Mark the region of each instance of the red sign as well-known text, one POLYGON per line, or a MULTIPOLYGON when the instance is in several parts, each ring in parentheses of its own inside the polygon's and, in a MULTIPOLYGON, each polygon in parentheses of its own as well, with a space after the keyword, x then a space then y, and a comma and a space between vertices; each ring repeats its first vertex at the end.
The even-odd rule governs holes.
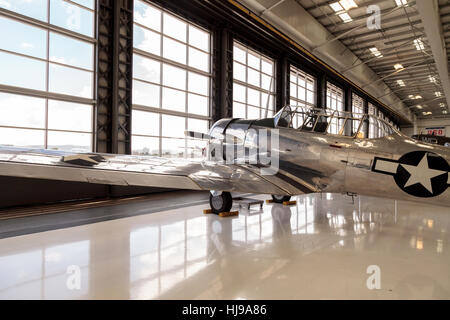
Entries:
POLYGON ((446 134, 446 132, 445 127, 436 127, 434 128, 426 128, 427 133, 428 135, 439 136, 445 136, 446 134))

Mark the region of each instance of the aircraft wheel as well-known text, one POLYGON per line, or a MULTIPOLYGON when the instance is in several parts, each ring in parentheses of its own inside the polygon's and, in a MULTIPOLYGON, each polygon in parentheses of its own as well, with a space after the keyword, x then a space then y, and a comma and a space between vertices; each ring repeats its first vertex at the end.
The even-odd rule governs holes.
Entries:
POLYGON ((281 203, 285 202, 290 201, 291 197, 291 196, 276 195, 272 195, 273 202, 276 203, 281 203))
POLYGON ((231 194, 228 192, 223 192, 219 195, 214 196, 214 195, 210 193, 210 206, 212 210, 213 213, 218 214, 224 212, 230 212, 231 208, 232 208, 233 200, 231 194))

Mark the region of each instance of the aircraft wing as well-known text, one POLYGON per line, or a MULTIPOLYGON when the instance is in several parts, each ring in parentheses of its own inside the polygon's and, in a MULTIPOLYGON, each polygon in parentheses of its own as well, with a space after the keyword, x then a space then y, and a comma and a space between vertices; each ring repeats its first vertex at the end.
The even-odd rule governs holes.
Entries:
POLYGON ((0 176, 6 176, 41 179, 127 186, 138 186, 201 190, 214 190, 234 192, 246 192, 266 194, 282 194, 291 195, 304 193, 284 181, 275 177, 266 178, 249 165, 225 164, 213 162, 163 158, 147 156, 73 153, 59 151, 24 149, 9 147, 0 147, 0 176))

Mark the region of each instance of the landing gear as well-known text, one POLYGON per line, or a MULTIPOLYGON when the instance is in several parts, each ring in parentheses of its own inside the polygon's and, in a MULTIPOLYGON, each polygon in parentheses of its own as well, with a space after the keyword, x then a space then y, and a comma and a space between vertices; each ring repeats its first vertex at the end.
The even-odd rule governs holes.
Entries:
POLYGON ((228 192, 220 192, 222 193, 215 192, 211 192, 210 195, 210 205, 211 209, 214 214, 219 214, 225 212, 230 212, 231 208, 232 208, 233 200, 231 194, 228 192))
POLYGON ((272 198, 274 203, 278 203, 282 204, 282 203, 290 201, 291 197, 291 196, 274 195, 272 195, 272 198))
POLYGON ((352 199, 352 204, 356 203, 355 202, 354 198, 359 196, 357 195, 359 194, 348 192, 347 191, 347 196, 351 197, 352 199))

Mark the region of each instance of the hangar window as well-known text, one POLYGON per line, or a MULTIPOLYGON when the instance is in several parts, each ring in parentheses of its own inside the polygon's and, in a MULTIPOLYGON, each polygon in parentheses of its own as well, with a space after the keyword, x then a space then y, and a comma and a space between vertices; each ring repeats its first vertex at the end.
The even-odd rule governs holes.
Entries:
POLYGON ((134 6, 134 46, 133 69, 133 126, 132 149, 134 154, 139 154, 172 157, 198 157, 202 155, 202 148, 207 145, 202 141, 187 140, 184 134, 185 130, 207 133, 209 126, 210 102, 211 64, 210 32, 158 7, 140 0, 136 0, 134 6))
MULTIPOLYGON (((369 138, 377 138, 378 134, 378 129, 374 119, 370 117, 369 122, 369 138)), ((368 114, 371 115, 377 115, 377 109, 373 104, 369 102, 368 107, 368 114)))
POLYGON ((385 121, 391 125, 391 126, 395 128, 396 127, 393 120, 388 116, 386 116, 385 121))
MULTIPOLYGON (((344 111, 343 96, 343 90, 332 84, 327 81, 327 108, 340 112, 344 111)), ((340 129, 343 125, 343 121, 336 118, 332 120, 328 130, 329 133, 334 134, 338 134, 340 129)))
POLYGON ((94 34, 95 0, 74 1, 56 0, 16 1, 5 0, 0 2, 0 31, 0 119, 0 144, 23 147, 73 151, 93 151, 94 78, 95 42, 94 34))
MULTIPOLYGON (((364 99, 354 93, 352 93, 352 109, 353 117, 357 118, 362 120, 364 113, 364 99)), ((361 121, 359 121, 353 120, 353 123, 352 127, 353 133, 357 133, 357 132, 360 127, 361 121)), ((365 125, 361 126, 360 132, 357 134, 361 137, 363 137, 364 133, 365 133, 364 126, 365 125)))
POLYGON ((234 79, 233 92, 233 117, 237 118, 254 119, 265 118, 267 112, 267 117, 273 117, 275 109, 275 78, 274 61, 258 53, 239 43, 234 42, 233 75, 234 79))
POLYGON ((375 117, 369 117, 369 139, 381 138, 387 135, 394 133, 392 126, 389 125, 389 118, 384 115, 382 111, 377 108, 376 106, 369 102, 369 115, 373 115, 375 117))
MULTIPOLYGON (((290 105, 294 110, 294 107, 304 107, 308 106, 315 107, 316 105, 316 81, 314 77, 306 73, 301 70, 291 66, 290 71, 290 105)), ((294 128, 297 128, 303 124, 303 117, 296 115, 293 120, 293 124, 294 128)))
MULTIPOLYGON (((381 125, 379 123, 378 128, 378 137, 382 137, 383 135, 383 129, 381 125)), ((378 118, 382 120, 385 120, 386 119, 383 112, 380 109, 378 113, 378 118)))

